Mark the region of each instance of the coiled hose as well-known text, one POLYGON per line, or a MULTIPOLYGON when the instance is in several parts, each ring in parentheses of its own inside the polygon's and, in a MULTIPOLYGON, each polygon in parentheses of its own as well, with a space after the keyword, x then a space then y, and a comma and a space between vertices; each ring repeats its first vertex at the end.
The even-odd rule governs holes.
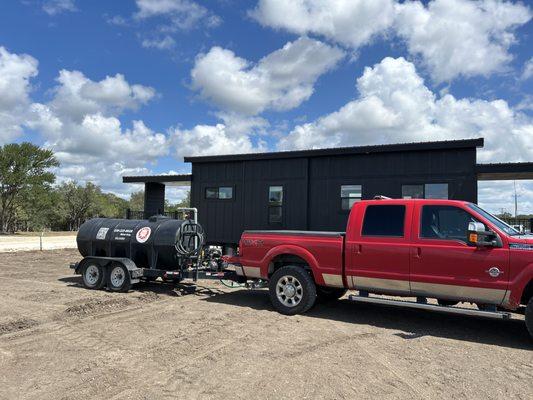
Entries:
POLYGON ((203 228, 198 224, 191 220, 187 220, 177 229, 175 248, 178 254, 184 257, 190 257, 199 255, 204 243, 205 238, 203 228))

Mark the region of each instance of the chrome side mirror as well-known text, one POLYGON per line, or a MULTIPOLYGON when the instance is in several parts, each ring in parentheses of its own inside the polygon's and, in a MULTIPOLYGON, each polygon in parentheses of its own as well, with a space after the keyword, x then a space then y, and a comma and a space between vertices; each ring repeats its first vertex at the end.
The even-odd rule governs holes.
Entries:
POLYGON ((467 236, 469 245, 479 247, 501 247, 501 241, 496 233, 492 231, 488 230, 484 224, 480 222, 469 222, 467 236))

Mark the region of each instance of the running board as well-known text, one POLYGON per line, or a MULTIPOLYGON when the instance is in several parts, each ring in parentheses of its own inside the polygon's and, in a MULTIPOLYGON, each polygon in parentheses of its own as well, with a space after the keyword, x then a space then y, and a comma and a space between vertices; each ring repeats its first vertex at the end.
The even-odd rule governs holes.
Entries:
POLYGON ((374 297, 353 295, 349 295, 349 300, 356 302, 379 304, 389 306, 399 306, 432 311, 454 314, 466 315, 489 318, 495 319, 508 320, 512 318, 511 312, 486 311, 450 306, 443 306, 432 304, 428 304, 409 301, 387 299, 374 297))

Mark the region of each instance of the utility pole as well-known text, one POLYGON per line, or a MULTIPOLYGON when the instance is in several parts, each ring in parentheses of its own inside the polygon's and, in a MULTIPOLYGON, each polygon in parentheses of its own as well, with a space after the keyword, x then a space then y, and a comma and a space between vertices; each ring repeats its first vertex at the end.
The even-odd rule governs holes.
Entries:
POLYGON ((515 205, 514 215, 515 219, 517 218, 518 202, 518 197, 516 189, 516 181, 514 181, 514 207, 515 205))

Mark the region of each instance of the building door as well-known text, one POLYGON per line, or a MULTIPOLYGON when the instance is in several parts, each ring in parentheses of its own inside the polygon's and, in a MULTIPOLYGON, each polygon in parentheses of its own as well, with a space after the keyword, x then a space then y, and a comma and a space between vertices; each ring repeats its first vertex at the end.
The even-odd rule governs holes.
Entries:
POLYGON ((411 249, 410 278, 411 292, 416 295, 449 299, 459 299, 468 300, 480 303, 499 304, 503 301, 507 288, 509 273, 509 252, 506 248, 483 247, 475 247, 467 245, 467 231, 468 223, 473 221, 478 222, 474 216, 465 209, 456 206, 442 205, 416 205, 414 222, 418 221, 413 227, 413 245, 411 249), (496 276, 495 271, 500 271, 496 276))

